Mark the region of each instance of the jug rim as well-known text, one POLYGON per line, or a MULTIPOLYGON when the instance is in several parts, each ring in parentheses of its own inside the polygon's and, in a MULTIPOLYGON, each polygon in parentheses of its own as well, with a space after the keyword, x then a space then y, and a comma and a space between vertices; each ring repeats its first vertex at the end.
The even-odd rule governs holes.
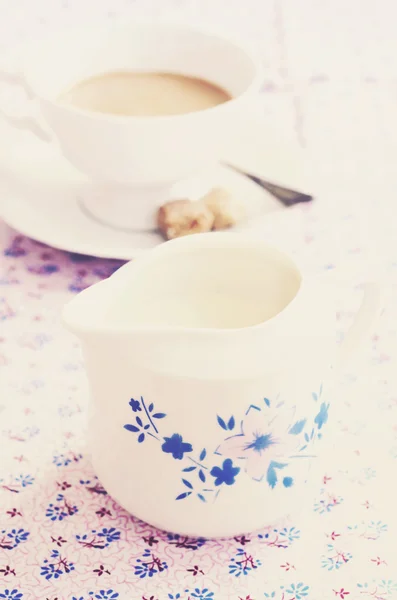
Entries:
POLYGON ((107 279, 95 284, 81 292, 66 305, 63 312, 63 320, 66 326, 75 333, 104 333, 118 335, 127 335, 133 332, 144 334, 187 334, 205 336, 214 335, 226 337, 235 334, 250 334, 274 326, 275 322, 279 324, 288 317, 307 290, 306 282, 298 263, 282 250, 259 239, 252 238, 236 233, 212 232, 192 235, 169 241, 155 248, 147 254, 125 264, 107 279), (180 248, 190 249, 211 248, 226 248, 259 249, 271 251, 292 268, 298 277, 298 286, 293 296, 285 306, 275 314, 269 318, 252 325, 231 328, 211 327, 189 327, 174 325, 128 324, 124 325, 113 321, 93 324, 81 318, 73 318, 73 313, 79 312, 79 303, 86 304, 88 310, 92 304, 89 300, 97 294, 100 285, 102 293, 106 291, 105 296, 110 300, 123 286, 128 278, 128 273, 133 272, 137 273, 156 260, 160 255, 177 253, 180 248))

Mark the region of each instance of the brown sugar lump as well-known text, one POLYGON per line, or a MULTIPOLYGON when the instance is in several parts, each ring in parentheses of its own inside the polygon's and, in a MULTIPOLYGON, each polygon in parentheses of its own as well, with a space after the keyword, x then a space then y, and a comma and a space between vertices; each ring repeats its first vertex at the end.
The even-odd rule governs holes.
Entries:
POLYGON ((213 230, 220 230, 229 228, 240 222, 246 216, 244 208, 241 203, 235 200, 227 190, 222 188, 214 188, 205 196, 201 200, 214 216, 213 230))
POLYGON ((157 218, 157 224, 158 228, 164 237, 168 240, 187 235, 198 233, 211 231, 214 225, 215 217, 209 208, 202 202, 183 199, 171 201, 165 204, 158 209, 157 218))

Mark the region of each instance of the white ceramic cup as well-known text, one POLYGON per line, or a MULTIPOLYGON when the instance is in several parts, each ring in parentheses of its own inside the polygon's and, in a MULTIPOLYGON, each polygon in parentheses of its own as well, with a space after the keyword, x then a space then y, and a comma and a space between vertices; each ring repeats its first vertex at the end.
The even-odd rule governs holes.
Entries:
POLYGON ((186 535, 213 537, 237 535, 272 524, 315 500, 311 488, 317 466, 321 469, 322 437, 330 434, 328 420, 330 406, 339 401, 338 394, 331 394, 329 383, 339 362, 344 362, 370 331, 382 305, 378 284, 368 285, 358 314, 340 349, 336 347, 334 289, 325 279, 308 277, 289 257, 262 242, 228 234, 211 233, 182 238, 160 246, 117 271, 112 277, 86 290, 71 301, 64 311, 64 322, 81 338, 93 400, 89 431, 94 470, 110 494, 134 515, 160 528, 186 535))
POLYGON ((1 111, 10 123, 19 128, 28 129, 44 142, 57 141, 63 154, 71 164, 99 185, 90 199, 85 200, 86 208, 99 219, 114 226, 138 230, 153 229, 156 205, 167 200, 172 184, 204 172, 218 160, 237 132, 237 125, 246 112, 252 111, 253 99, 261 84, 261 69, 252 54, 241 45, 222 36, 183 25, 147 22, 121 21, 112 24, 88 26, 72 30, 29 47, 22 53, 20 66, 16 72, 0 70, 0 81, 23 87, 30 99, 39 102, 39 115, 14 116, 1 111), (127 70, 164 71, 194 76, 213 82, 229 92, 234 99, 216 107, 194 113, 171 116, 137 117, 101 114, 59 104, 59 95, 77 82, 102 73, 127 70))

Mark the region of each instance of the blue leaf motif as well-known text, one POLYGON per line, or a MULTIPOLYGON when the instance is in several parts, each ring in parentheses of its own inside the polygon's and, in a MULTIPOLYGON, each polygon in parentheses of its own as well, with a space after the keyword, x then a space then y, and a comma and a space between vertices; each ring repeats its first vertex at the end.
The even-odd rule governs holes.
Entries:
POLYGON ((206 501, 205 497, 201 494, 198 494, 198 497, 201 501, 206 502, 206 501))
POLYGON ((189 472, 193 471, 198 467, 194 466, 189 467, 185 468, 181 471, 185 472, 189 472))
POLYGON ((154 408, 154 404, 152 403, 151 403, 148 408, 149 413, 150 413, 152 412, 154 408))
POLYGON ((266 475, 267 482, 271 488, 275 487, 277 483, 277 474, 275 469, 272 465, 272 463, 270 463, 270 464, 267 471, 267 477, 266 475))
POLYGON ((137 424, 141 427, 143 426, 143 423, 140 417, 138 416, 137 415, 136 420, 137 424))
POLYGON ((142 443, 143 442, 145 438, 145 434, 143 433, 141 433, 138 437, 138 443, 142 443))
POLYGON ((200 468, 199 472, 199 476, 200 480, 204 483, 206 480, 206 478, 204 473, 200 468))
POLYGON ((270 400, 268 398, 264 398, 264 401, 267 406, 270 407, 270 400))
POLYGON ((206 452, 205 447, 200 454, 199 459, 201 461, 203 461, 204 460, 206 456, 206 452))
POLYGON ((176 497, 176 500, 179 500, 184 499, 191 495, 192 492, 185 492, 181 494, 176 497))
POLYGON ((222 429, 227 430, 227 427, 225 421, 219 416, 217 416, 217 420, 219 425, 220 425, 222 429))
POLYGON ((139 428, 131 424, 127 424, 123 427, 127 430, 135 433, 139 431, 139 428))
POLYGON ((158 419, 162 419, 166 417, 166 414, 164 413, 155 413, 153 416, 153 418, 158 419))
POLYGON ((191 483, 187 480, 186 479, 182 479, 182 481, 186 487, 190 488, 188 489, 193 489, 193 487, 191 483))
POLYGON ((298 421, 290 428, 288 433, 293 435, 297 435, 301 433, 303 430, 306 423, 306 419, 301 419, 303 420, 298 421))
POLYGON ((270 487, 273 488, 276 486, 278 480, 277 477, 276 469, 283 469, 286 465, 287 464, 280 463, 273 461, 271 461, 268 468, 266 479, 270 487))
POLYGON ((314 420, 315 424, 316 423, 319 430, 326 424, 328 420, 328 416, 329 404, 328 405, 323 402, 320 407, 320 411, 319 412, 316 416, 314 420))
POLYGON ((228 425, 227 425, 229 430, 232 430, 234 428, 235 424, 235 420, 233 416, 229 419, 228 425))

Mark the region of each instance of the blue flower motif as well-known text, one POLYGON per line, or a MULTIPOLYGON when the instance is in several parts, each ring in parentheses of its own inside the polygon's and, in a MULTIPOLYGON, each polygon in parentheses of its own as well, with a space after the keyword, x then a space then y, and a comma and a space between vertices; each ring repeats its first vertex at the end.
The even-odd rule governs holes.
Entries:
POLYGON ((234 467, 231 459, 225 459, 221 468, 217 466, 212 468, 210 475, 215 478, 215 486, 218 486, 224 483, 229 486, 235 484, 235 478, 240 471, 240 467, 234 467))
POLYGON ((244 548, 239 548, 236 553, 236 557, 231 558, 231 561, 229 565, 229 574, 234 576, 238 578, 242 575, 247 576, 253 569, 257 569, 261 562, 246 552, 244 548))
POLYGON ((20 544, 21 542, 25 542, 30 534, 29 532, 24 530, 25 529, 21 529, 15 530, 17 529, 13 529, 12 528, 11 533, 8 534, 8 537, 13 537, 14 540, 16 544, 20 544))
POLYGON ((9 532, 2 530, 1 533, 6 536, 7 540, 3 545, 3 549, 11 550, 16 547, 21 543, 26 542, 30 533, 21 528, 22 529, 13 529, 9 532))
POLYGON ((181 435, 176 433, 169 437, 164 437, 164 442, 161 447, 163 452, 172 454, 173 458, 178 460, 182 459, 185 453, 192 452, 193 449, 190 443, 183 442, 183 439, 181 435))
POLYGON ((10 246, 4 250, 4 255, 10 257, 16 258, 27 255, 27 251, 20 246, 20 242, 18 238, 17 238, 12 241, 12 242, 10 246))
POLYGON ((397 582, 392 580, 381 580, 379 587, 381 591, 382 594, 386 595, 390 595, 397 591, 397 582))
POLYGON ((83 454, 77 454, 73 455, 73 457, 66 456, 63 454, 57 454, 53 457, 52 462, 58 467, 67 467, 72 461, 74 462, 78 462, 83 458, 83 454))
POLYGON ((59 551, 53 550, 51 554, 50 558, 57 561, 50 563, 48 559, 44 560, 41 567, 40 575, 44 577, 47 580, 53 579, 51 578, 58 579, 62 574, 67 574, 75 570, 74 564, 68 561, 60 556, 59 551))
POLYGON ((294 527, 291 528, 284 528, 279 531, 280 538, 281 537, 291 543, 296 540, 300 538, 301 531, 294 527))
POLYGON ((319 413, 315 417, 314 421, 317 425, 319 430, 327 423, 328 419, 328 412, 330 404, 327 404, 323 402, 320 407, 319 413))
POLYGON ((368 526, 368 527, 371 531, 372 532, 376 532, 376 534, 380 535, 388 530, 388 526, 387 524, 380 521, 374 522, 376 521, 371 521, 368 526))
MULTIPOLYGON (((116 530, 113 526, 112 528, 103 528, 98 534, 99 537, 104 537, 108 543, 111 543, 120 539, 120 531, 116 530)), ((92 532, 95 533, 95 531, 92 532)))
POLYGON ((329 544, 328 547, 328 552, 333 554, 334 556, 323 556, 321 562, 321 567, 329 571, 338 570, 342 567, 346 565, 352 558, 352 554, 348 552, 338 554, 338 552, 333 545, 329 544), (337 555, 335 555, 336 551, 337 555))
POLYGON ((305 584, 301 582, 296 584, 291 584, 289 588, 286 591, 287 593, 292 595, 297 600, 302 600, 304 597, 308 596, 309 590, 309 586, 305 585, 305 584))
POLYGON ((207 540, 204 538, 191 538, 177 534, 172 534, 167 534, 167 539, 171 545, 175 545, 177 549, 178 548, 182 548, 186 549, 195 550, 204 546, 207 540))
POLYGON ((102 531, 102 535, 97 533, 96 530, 92 530, 90 535, 88 534, 80 535, 76 535, 75 537, 78 543, 87 548, 99 549, 103 549, 109 546, 110 542, 106 541, 102 531))
POLYGON ((119 597, 119 593, 115 592, 112 588, 108 590, 101 590, 94 595, 94 593, 90 591, 90 595, 99 600, 114 600, 118 598, 119 597))
POLYGON ((68 503, 62 494, 59 494, 56 499, 61 504, 56 504, 50 503, 46 510, 46 517, 50 518, 52 522, 53 521, 61 521, 65 518, 72 515, 77 514, 78 510, 77 506, 68 504, 68 503))
POLYGON ((134 413, 137 412, 142 411, 142 409, 139 401, 132 398, 131 397, 129 404, 131 408, 134 413))
POLYGON ((11 600, 19 600, 23 597, 23 593, 16 589, 11 590, 7 589, 6 589, 1 593, 0 594, 0 598, 5 598, 11 600))
POLYGON ((320 514, 328 513, 343 502, 343 498, 341 497, 335 497, 331 500, 320 500, 314 504, 314 511, 319 513, 320 514))
POLYGON ((162 572, 168 568, 167 563, 159 558, 153 555, 150 549, 147 547, 142 555, 142 559, 137 559, 136 563, 138 563, 134 565, 134 574, 143 580, 147 575, 150 579, 155 575, 162 572))
POLYGON ((27 487, 28 485, 32 485, 35 480, 31 475, 20 475, 15 478, 15 480, 16 482, 21 484, 23 488, 24 487, 27 487))
POLYGON ((212 600, 214 596, 214 592, 209 591, 209 589, 205 588, 201 590, 197 588, 190 594, 192 598, 196 598, 198 600, 212 600))

